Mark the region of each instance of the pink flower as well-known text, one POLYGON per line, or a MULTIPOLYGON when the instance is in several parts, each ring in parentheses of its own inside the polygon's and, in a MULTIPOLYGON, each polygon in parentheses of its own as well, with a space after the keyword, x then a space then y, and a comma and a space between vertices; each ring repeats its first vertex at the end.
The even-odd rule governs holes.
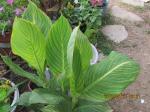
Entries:
POLYGON ((7 0, 7 3, 10 5, 12 5, 14 1, 15 0, 7 0))
POLYGON ((103 4, 103 0, 90 0, 90 1, 93 7, 94 6, 102 6, 103 4))
POLYGON ((4 7, 0 7, 0 12, 4 11, 4 7))
POLYGON ((15 11, 16 16, 19 16, 22 12, 22 10, 18 8, 16 8, 15 11))

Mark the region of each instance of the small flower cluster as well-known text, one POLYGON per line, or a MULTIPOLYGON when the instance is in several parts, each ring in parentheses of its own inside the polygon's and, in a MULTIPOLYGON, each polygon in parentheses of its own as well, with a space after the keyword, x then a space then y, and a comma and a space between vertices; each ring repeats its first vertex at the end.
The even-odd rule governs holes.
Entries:
MULTIPOLYGON (((23 7, 19 8, 16 8, 14 11, 15 15, 18 16, 22 14, 24 12, 25 8, 23 7)), ((13 5, 14 1, 15 0, 6 0, 7 4, 11 6, 13 5)), ((1 6, 0 7, 0 13, 4 12, 5 10, 5 8, 1 6)))
POLYGON ((15 0, 7 0, 7 3, 10 5, 12 5, 14 1, 15 0))
POLYGON ((5 36, 5 32, 10 32, 13 24, 13 19, 14 21, 15 16, 21 16, 21 15, 25 10, 27 6, 28 2, 27 0, 0 0, 0 38, 2 34, 3 38, 5 36))
POLYGON ((103 0, 90 0, 90 1, 93 7, 94 5, 94 7, 97 6, 102 6, 103 4, 103 0))

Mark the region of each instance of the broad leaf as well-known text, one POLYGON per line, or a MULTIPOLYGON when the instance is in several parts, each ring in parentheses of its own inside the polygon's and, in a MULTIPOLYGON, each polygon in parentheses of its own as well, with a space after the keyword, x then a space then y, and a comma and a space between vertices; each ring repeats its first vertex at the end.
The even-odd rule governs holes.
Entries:
POLYGON ((23 15, 23 18, 30 21, 38 26, 42 32, 43 34, 44 32, 44 36, 47 37, 47 35, 51 25, 52 25, 52 23, 49 17, 42 11, 32 2, 30 0, 30 2, 26 10, 23 15))
POLYGON ((105 103, 99 103, 91 102, 85 101, 87 102, 80 102, 78 107, 74 109, 74 111, 72 112, 112 112, 113 110, 105 103))
POLYGON ((52 94, 48 91, 45 89, 36 89, 31 92, 26 92, 22 94, 19 100, 19 105, 28 106, 32 105, 33 104, 47 104, 54 105, 58 104, 64 100, 65 99, 61 96, 56 95, 52 94))
POLYGON ((48 105, 41 109, 42 112, 72 112, 72 108, 71 101, 70 102, 66 100, 63 101, 56 105, 48 105))
MULTIPOLYGON (((90 60, 92 57, 92 50, 89 40, 88 42, 88 38, 79 30, 79 27, 76 27, 73 31, 71 35, 71 37, 68 44, 67 53, 67 57, 70 70, 70 82, 71 90, 72 94, 75 94, 75 82, 78 82, 78 79, 80 75, 81 75, 83 71, 87 70, 87 68, 88 68, 90 64, 90 60)), ((80 86, 76 87, 79 88, 79 87, 80 86)))
POLYGON ((90 67, 89 68, 85 73, 84 75, 80 77, 80 82, 76 82, 78 83, 78 87, 79 86, 85 85, 78 91, 82 92, 79 94, 81 95, 80 98, 81 98, 93 101, 105 101, 110 99, 119 94, 130 84, 135 80, 139 72, 139 66, 135 61, 131 60, 127 57, 118 53, 114 52, 112 52, 107 58, 103 60, 99 63, 90 67))
POLYGON ((3 104, 1 104, 0 102, 0 112, 10 112, 10 107, 11 109, 10 105, 6 104, 1 103, 3 104))
POLYGON ((61 16, 52 26, 49 33, 47 43, 46 52, 46 56, 47 64, 49 65, 50 69, 54 75, 58 75, 63 74, 61 75, 65 74, 65 70, 67 67, 67 47, 68 43, 71 33, 71 28, 69 24, 69 23, 65 17, 61 16))
POLYGON ((33 82, 38 86, 44 87, 44 82, 37 76, 36 75, 25 71, 20 67, 16 64, 12 62, 12 61, 9 57, 5 56, 1 56, 3 60, 9 67, 14 73, 22 77, 27 78, 31 80, 33 82))
POLYGON ((40 108, 41 112, 61 112, 53 105, 50 105, 46 106, 45 107, 41 109, 40 108))
POLYGON ((30 65, 37 69, 40 74, 42 74, 43 73, 45 69, 44 70, 45 58, 45 41, 44 37, 42 33, 37 26, 23 19, 16 18, 14 22, 12 35, 11 40, 11 45, 13 53, 21 57, 29 63, 29 65, 30 65))
POLYGON ((68 44, 67 55, 69 65, 72 70, 73 68, 74 73, 75 72, 80 69, 78 65, 81 65, 82 70, 86 70, 89 67, 91 58, 92 58, 92 50, 89 40, 88 42, 88 38, 79 30, 79 27, 76 27, 73 31, 71 35, 71 37, 68 44), (79 62, 80 61, 82 62, 79 62))
MULTIPOLYGON (((90 61, 93 55, 92 52, 92 48, 90 43, 87 37, 79 30, 78 29, 77 35, 75 44, 74 48, 73 57, 73 70, 76 77, 77 78, 79 78, 80 73, 78 71, 77 73, 75 72, 79 70, 79 68, 80 66, 77 66, 81 64, 81 69, 83 71, 87 70, 88 66, 89 68, 90 62, 90 61), (79 55, 81 56, 78 56, 79 55)), ((69 45, 68 47, 70 47, 69 45)))

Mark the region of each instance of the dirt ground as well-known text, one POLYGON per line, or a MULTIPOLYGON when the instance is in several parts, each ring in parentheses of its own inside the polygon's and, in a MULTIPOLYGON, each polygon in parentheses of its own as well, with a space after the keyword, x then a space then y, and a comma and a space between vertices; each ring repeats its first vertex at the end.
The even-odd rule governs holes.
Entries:
POLYGON ((114 110, 114 112, 150 112, 150 3, 148 4, 143 8, 135 7, 128 5, 120 3, 119 0, 111 0, 110 7, 110 9, 113 5, 117 5, 129 11, 133 12, 138 15, 144 19, 144 22, 140 23, 132 23, 128 21, 123 20, 116 18, 114 18, 114 24, 121 24, 125 26, 129 34, 128 38, 124 41, 121 43, 117 45, 115 45, 115 50, 127 55, 135 60, 140 64, 141 68, 141 72, 137 80, 125 90, 123 94, 117 98, 110 102, 111 105, 114 110))

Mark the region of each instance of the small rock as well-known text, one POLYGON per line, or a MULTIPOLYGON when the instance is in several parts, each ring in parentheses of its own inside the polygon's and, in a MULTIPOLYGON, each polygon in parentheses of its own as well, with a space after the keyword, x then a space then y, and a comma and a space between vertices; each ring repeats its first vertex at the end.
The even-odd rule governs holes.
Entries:
POLYGON ((141 104, 144 104, 145 100, 144 102, 144 99, 141 99, 141 104))
POLYGON ((130 5, 137 6, 144 7, 144 0, 122 0, 122 2, 130 5))
POLYGON ((150 0, 141 0, 145 2, 145 3, 150 2, 150 0))
POLYGON ((126 20, 134 22, 143 22, 144 20, 142 18, 135 14, 124 9, 119 7, 120 6, 113 6, 111 12, 113 16, 126 20))
POLYGON ((120 25, 106 25, 102 30, 103 34, 109 38, 111 40, 117 43, 119 43, 124 40, 128 37, 128 33, 125 28, 124 26, 120 25))

